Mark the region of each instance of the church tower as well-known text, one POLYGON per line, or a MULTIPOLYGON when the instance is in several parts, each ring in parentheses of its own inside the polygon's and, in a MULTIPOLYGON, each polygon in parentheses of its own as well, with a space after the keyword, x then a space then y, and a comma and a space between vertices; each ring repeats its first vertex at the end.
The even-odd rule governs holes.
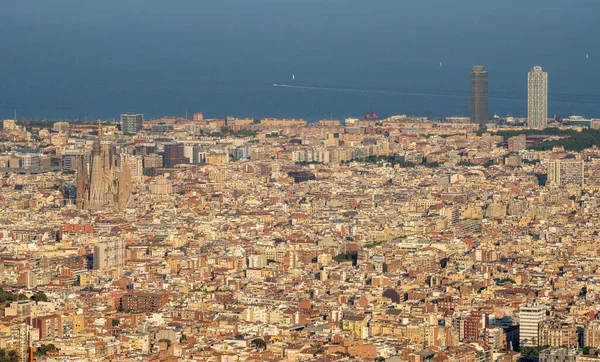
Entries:
POLYGON ((91 158, 91 164, 89 167, 82 156, 78 161, 77 166, 77 208, 97 210, 103 207, 114 205, 121 211, 124 209, 131 195, 131 174, 126 156, 121 156, 120 168, 118 174, 119 178, 117 180, 117 172, 115 164, 114 150, 108 145, 103 143, 102 130, 100 124, 98 126, 98 137, 93 144, 91 158))

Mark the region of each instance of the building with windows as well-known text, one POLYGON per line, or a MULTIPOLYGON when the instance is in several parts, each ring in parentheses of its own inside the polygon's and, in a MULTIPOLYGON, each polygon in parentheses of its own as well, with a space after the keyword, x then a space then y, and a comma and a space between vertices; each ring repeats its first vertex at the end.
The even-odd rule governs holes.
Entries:
POLYGON ((559 320, 550 320, 540 323, 539 328, 539 345, 544 346, 559 347, 563 346, 570 347, 578 347, 578 337, 577 328, 574 323, 569 323, 559 320))
POLYGON ((93 254, 93 270, 101 270, 109 268, 115 268, 122 267, 124 262, 124 243, 122 239, 118 238, 114 238, 114 239, 101 242, 94 245, 93 254))
POLYGON ((52 314, 53 315, 40 316, 33 318, 28 318, 29 323, 33 328, 37 328, 39 331, 39 340, 53 340, 60 337, 61 339, 63 336, 63 327, 61 317, 60 315, 52 314))
POLYGON ((158 311, 160 309, 168 302, 168 295, 166 294, 142 292, 130 292, 121 297, 121 305, 125 311, 136 313, 145 313, 158 311))
POLYGON ((528 124, 530 128, 544 128, 547 126, 548 104, 548 81, 547 72, 544 72, 540 66, 535 66, 528 74, 528 124))
POLYGON ((474 66, 473 70, 470 74, 470 122, 481 125, 485 125, 489 121, 488 104, 488 72, 484 66, 474 66))
POLYGON ((143 124, 144 118, 143 114, 128 113, 120 115, 121 128, 122 132, 128 134, 133 134, 138 132, 143 129, 143 124))
POLYGON ((539 362, 577 362, 581 354, 580 350, 573 348, 550 348, 540 352, 539 358, 539 362))
POLYGON ((547 185, 573 185, 584 186, 584 165, 583 161, 580 161, 573 158, 567 158, 552 161, 548 164, 547 185))
POLYGON ((30 339, 31 326, 23 323, 21 324, 15 324, 10 327, 11 336, 16 342, 17 362, 25 362, 29 361, 30 339))
POLYGON ((172 144, 166 144, 164 147, 164 154, 163 158, 164 162, 164 167, 168 168, 172 168, 180 164, 187 163, 187 159, 184 156, 184 145, 180 143, 174 143, 172 144))
POLYGON ((70 126, 69 122, 57 122, 53 124, 52 130, 55 132, 62 132, 68 130, 68 129, 70 126))
POLYGON ((533 304, 529 305, 525 305, 521 306, 519 314, 520 323, 520 346, 535 346, 539 345, 539 326, 546 318, 546 307, 542 305, 533 304))
POLYGON ((527 149, 526 148, 526 137, 523 133, 523 135, 514 136, 509 138, 507 144, 508 142, 508 151, 511 152, 516 152, 527 149))
POLYGON ((587 324, 587 325, 584 329, 584 341, 583 346, 596 346, 600 345, 600 321, 594 320, 587 324))

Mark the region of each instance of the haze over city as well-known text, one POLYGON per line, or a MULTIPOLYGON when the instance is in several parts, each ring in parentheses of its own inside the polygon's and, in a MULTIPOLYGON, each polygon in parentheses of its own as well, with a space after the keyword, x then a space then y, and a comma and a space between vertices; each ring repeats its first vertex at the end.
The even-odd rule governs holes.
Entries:
POLYGON ((184 116, 185 110, 202 109, 209 117, 302 117, 314 122, 330 114, 335 118, 356 117, 369 108, 372 100, 382 115, 406 114, 438 117, 468 116, 468 74, 473 64, 484 64, 490 72, 490 112, 500 115, 526 116, 526 84, 522 78, 533 65, 540 64, 552 74, 550 114, 599 116, 600 55, 595 37, 600 31, 595 15, 600 9, 597 1, 580 1, 568 7, 563 1, 504 1, 491 4, 475 0, 402 2, 385 0, 367 4, 359 0, 342 1, 206 0, 202 1, 164 0, 79 1, 69 0, 51 1, 28 0, 5 3, 0 14, 3 54, 0 60, 3 77, 0 86, 0 111, 3 117, 12 117, 14 107, 25 117, 36 119, 98 119, 116 119, 121 112, 136 111, 153 118, 167 115, 184 116), (296 78, 294 85, 359 89, 367 92, 272 88, 273 83, 292 83, 292 73, 296 78), (371 90, 393 91, 399 93, 378 93, 371 90))
POLYGON ((230 0, 69 0, 39 1, 21 0, 0 4, 0 277, 0 362, 142 361, 165 362, 327 362, 374 361, 401 362, 600 362, 600 150, 600 109, 597 1, 486 1, 230 0))

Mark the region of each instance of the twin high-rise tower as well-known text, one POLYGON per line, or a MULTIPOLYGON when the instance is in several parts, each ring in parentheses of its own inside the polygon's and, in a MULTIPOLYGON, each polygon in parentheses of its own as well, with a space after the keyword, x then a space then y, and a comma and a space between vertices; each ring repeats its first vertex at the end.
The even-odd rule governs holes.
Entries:
POLYGON ((474 66, 470 76, 470 122, 479 124, 481 126, 487 124, 489 119, 488 108, 488 74, 484 66, 474 66))
MULTIPOLYGON (((540 66, 536 66, 528 74, 528 126, 531 128, 545 128, 547 125, 548 103, 548 77, 546 72, 544 72, 540 66)), ((473 70, 470 74, 470 121, 481 126, 486 124, 489 120, 488 107, 488 73, 484 66, 474 66, 473 70)))

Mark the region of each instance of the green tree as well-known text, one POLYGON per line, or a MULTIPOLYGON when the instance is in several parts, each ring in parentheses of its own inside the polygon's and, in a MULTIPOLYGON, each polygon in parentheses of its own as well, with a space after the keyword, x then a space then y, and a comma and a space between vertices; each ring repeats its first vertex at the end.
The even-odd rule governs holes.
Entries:
POLYGON ((532 147, 531 149, 540 151, 551 150, 555 147, 563 147, 567 151, 576 151, 578 152, 594 146, 600 147, 600 130, 590 129, 585 129, 580 132, 578 132, 571 130, 570 136, 556 140, 546 141, 532 147))
POLYGON ((48 302, 49 299, 43 291, 37 291, 30 299, 36 302, 48 302))
POLYGON ((120 320, 118 319, 112 319, 112 326, 115 327, 119 326, 120 324, 120 320))
POLYGON ((6 291, 0 288, 0 303, 15 301, 16 299, 15 295, 11 292, 10 291, 6 291))
POLYGON ((10 350, 8 353, 9 361, 12 362, 17 362, 18 360, 18 354, 16 350, 10 350))
POLYGON ((357 264, 358 253, 357 252, 354 252, 350 253, 342 253, 337 255, 332 259, 338 262, 351 261, 352 261, 353 266, 356 266, 357 264))
POLYGON ((37 353, 40 355, 45 355, 50 351, 56 350, 57 349, 55 345, 51 343, 49 344, 41 344, 40 347, 37 348, 37 353))
POLYGON ((11 350, 7 352, 5 349, 0 349, 0 362, 17 362, 18 360, 18 355, 16 351, 15 350, 11 350))
POLYGON ((262 338, 258 338, 253 340, 252 341, 251 343, 255 348, 260 349, 266 349, 267 347, 267 343, 262 338))
POLYGON ((480 127, 476 133, 477 136, 481 136, 488 131, 487 128, 487 126, 484 125, 480 126, 480 127))
POLYGON ((521 347, 520 351, 523 356, 534 357, 539 357, 540 352, 550 347, 548 346, 536 346, 532 347, 521 347))

